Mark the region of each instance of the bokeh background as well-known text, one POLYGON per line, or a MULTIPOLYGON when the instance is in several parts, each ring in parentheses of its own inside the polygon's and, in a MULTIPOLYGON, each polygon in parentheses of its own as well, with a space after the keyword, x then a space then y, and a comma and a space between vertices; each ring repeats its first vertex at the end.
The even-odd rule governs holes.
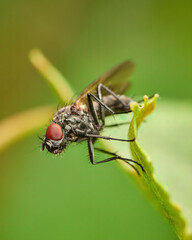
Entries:
MULTIPOLYGON (((57 68, 65 75, 77 94, 89 83, 111 67, 129 58, 135 62, 136 68, 132 79, 134 83, 130 93, 138 97, 147 94, 159 93, 161 97, 159 104, 161 110, 157 120, 164 113, 164 125, 170 109, 175 109, 174 116, 180 119, 183 114, 181 110, 177 112, 176 105, 183 103, 179 109, 187 103, 190 109, 192 98, 191 92, 192 88, 192 33, 191 29, 192 15, 192 1, 171 0, 167 1, 117 0, 94 1, 86 0, 55 0, 26 1, 0 0, 0 119, 37 106, 52 104, 58 105, 59 101, 57 97, 29 62, 28 53, 34 47, 40 48, 57 68), (163 113, 161 102, 166 106, 174 104, 163 113)), ((130 177, 125 174, 115 162, 94 167, 89 163, 86 143, 71 146, 61 156, 55 157, 48 153, 39 151, 40 143, 38 136, 44 132, 46 125, 40 132, 36 132, 13 145, 1 154, 0 181, 1 194, 0 215, 0 239, 9 240, 68 239, 115 240, 128 239, 133 240, 178 239, 167 221, 162 218, 150 204, 137 187, 130 177)), ((151 154, 156 157, 163 149, 161 142, 153 141, 150 120, 145 125, 147 151, 150 155, 150 146, 155 146, 156 152, 151 154)), ((174 139, 181 137, 175 125, 172 135, 174 139)), ((189 161, 192 154, 189 148, 186 157, 189 161)), ((175 140, 172 147, 173 152, 177 145, 175 140)), ((182 133, 182 121, 177 120, 180 125, 182 133)), ((174 124, 174 117, 172 119, 170 125, 174 124)))

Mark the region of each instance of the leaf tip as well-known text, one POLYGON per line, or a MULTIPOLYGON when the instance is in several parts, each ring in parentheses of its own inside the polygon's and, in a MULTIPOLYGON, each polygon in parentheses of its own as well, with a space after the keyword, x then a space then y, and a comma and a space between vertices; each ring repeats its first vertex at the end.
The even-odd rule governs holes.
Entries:
POLYGON ((42 69, 44 69, 48 64, 48 60, 45 58, 43 54, 39 49, 35 48, 31 50, 30 50, 29 54, 29 58, 32 64, 40 71, 42 71, 42 69))
POLYGON ((147 102, 149 98, 147 95, 144 95, 143 98, 144 102, 147 102))
POLYGON ((130 103, 130 108, 132 112, 140 111, 139 110, 139 106, 137 102, 134 101, 130 103))

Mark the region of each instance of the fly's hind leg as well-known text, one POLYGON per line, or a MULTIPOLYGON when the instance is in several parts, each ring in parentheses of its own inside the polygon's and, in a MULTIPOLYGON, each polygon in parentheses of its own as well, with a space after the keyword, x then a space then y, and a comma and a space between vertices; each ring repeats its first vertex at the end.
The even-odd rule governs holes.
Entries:
MULTIPOLYGON (((104 126, 105 122, 104 108, 108 111, 113 115, 116 114, 120 114, 115 112, 112 109, 105 104, 103 103, 102 99, 103 99, 101 91, 102 88, 119 101, 122 105, 126 106, 126 103, 123 102, 119 97, 119 96, 112 91, 107 87, 102 84, 98 84, 97 91, 97 96, 93 95, 95 94, 89 93, 87 94, 88 98, 89 107, 92 115, 97 126, 102 126, 100 127, 104 126), (93 98, 98 102, 99 112, 100 118, 102 122, 102 125, 100 125, 99 120, 98 114, 97 113, 94 107, 92 99, 93 98)), ((123 112, 126 113, 128 112, 123 112)))
MULTIPOLYGON (((103 89, 111 95, 117 100, 124 106, 126 106, 126 104, 120 99, 118 95, 114 93, 114 92, 104 85, 100 83, 99 82, 97 89, 97 93, 98 97, 102 102, 103 98, 101 90, 103 89)), ((102 120, 104 124, 104 110, 100 105, 99 110, 99 112, 102 120)), ((118 114, 114 112, 113 112, 113 114, 118 114)))
POLYGON ((135 166, 131 164, 131 162, 136 164, 141 168, 144 173, 145 171, 142 165, 135 161, 130 159, 124 158, 123 158, 119 156, 115 153, 112 153, 105 150, 99 148, 95 148, 97 150, 101 152, 109 154, 113 156, 113 157, 105 159, 101 161, 97 162, 95 162, 94 155, 94 149, 93 143, 91 138, 89 138, 88 141, 88 145, 90 160, 93 165, 94 165, 107 162, 115 160, 122 160, 129 164, 137 173, 139 176, 140 174, 138 170, 135 166))

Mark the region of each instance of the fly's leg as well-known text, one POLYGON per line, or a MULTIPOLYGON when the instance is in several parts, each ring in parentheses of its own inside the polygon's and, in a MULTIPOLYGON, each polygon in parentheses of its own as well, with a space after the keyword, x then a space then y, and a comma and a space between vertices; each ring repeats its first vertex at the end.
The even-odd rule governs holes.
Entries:
POLYGON ((92 99, 91 100, 92 94, 90 93, 87 94, 88 100, 89 108, 92 116, 94 120, 96 125, 99 127, 100 126, 99 122, 98 115, 94 107, 92 99))
MULTIPOLYGON (((127 104, 122 101, 117 94, 114 93, 114 92, 104 85, 100 83, 99 82, 97 89, 97 93, 99 100, 103 101, 102 100, 102 95, 101 90, 102 88, 111 95, 119 101, 123 106, 127 106, 127 104)), ((103 122, 103 126, 104 124, 104 110, 100 104, 99 106, 99 110, 102 122, 103 122)), ((115 113, 117 112, 112 113, 115 114, 123 114, 128 113, 133 111, 129 110, 127 112, 127 110, 125 111, 115 113)), ((143 99, 136 102, 141 103, 144 101, 143 99)), ((153 95, 148 98, 150 99, 154 97, 155 96, 153 95)))
MULTIPOLYGON (((115 112, 112 109, 105 104, 104 104, 100 98, 102 98, 102 96, 100 92, 101 91, 97 91, 99 92, 98 96, 100 97, 95 96, 94 94, 90 93, 87 94, 88 98, 88 102, 90 110, 91 113, 97 126, 100 126, 99 121, 98 115, 94 107, 92 99, 93 97, 98 103, 100 116, 102 123, 101 127, 104 126, 105 122, 104 117, 103 107, 104 108, 108 111, 113 115, 116 114, 120 114, 115 112)), ((112 92, 114 97, 115 94, 115 96, 121 103, 125 105, 125 103, 123 103, 115 93, 114 94, 109 88, 111 94, 111 92, 112 92)), ((100 86, 100 85, 101 84, 97 85, 100 86)), ((128 112, 127 110, 126 114, 128 112)), ((125 113, 124 111, 123 113, 125 113)))
POLYGON ((102 96, 101 91, 102 88, 105 90, 115 98, 124 106, 126 106, 126 105, 119 97, 119 96, 107 87, 104 85, 100 83, 99 82, 97 89, 98 98, 101 100, 102 100, 102 96))
POLYGON ((108 125, 105 125, 105 129, 107 127, 108 128, 112 127, 116 127, 124 125, 130 124, 130 122, 126 122, 124 123, 120 123, 108 125))
MULTIPOLYGON (((112 156, 117 157, 119 158, 114 160, 116 160, 120 159, 121 161, 120 157, 121 156, 119 156, 115 153, 110 152, 99 148, 95 148, 95 150, 99 151, 104 153, 114 155, 112 156)), ((130 160, 131 160, 132 163, 132 160, 130 159, 127 159, 127 161, 125 160, 123 160, 127 162, 126 163, 130 165, 136 172, 139 176, 140 174, 136 167, 130 163, 130 160)), ((143 165, 140 165, 142 169, 142 171, 144 171, 145 172, 142 166, 143 165)), ((135 160, 134 162, 136 163, 135 160)))
MULTIPOLYGON (((112 110, 97 97, 91 93, 89 93, 87 94, 88 98, 88 102, 90 110, 91 113, 94 119, 96 125, 99 126, 100 126, 98 115, 94 107, 92 98, 94 98, 99 104, 99 109, 101 109, 103 107, 107 110, 112 114, 114 114, 116 113, 112 110)), ((103 117, 101 116, 102 125, 101 126, 105 125, 104 124, 104 115, 103 117)), ((98 110, 101 111, 103 110, 98 110)))
MULTIPOLYGON (((101 89, 103 89, 115 98, 124 106, 126 106, 126 104, 121 100, 117 94, 116 94, 111 90, 107 87, 100 83, 99 82, 97 89, 97 93, 98 97, 102 102, 102 94, 101 89)), ((104 126, 104 116, 105 118, 104 113, 104 109, 100 106, 99 105, 99 109, 100 115, 104 126)), ((116 114, 115 112, 112 114, 116 114)))
MULTIPOLYGON (((101 115, 101 118, 102 124, 99 123, 99 120, 98 115, 94 107, 92 98, 93 98, 99 103, 99 107, 100 111, 102 111, 101 108, 103 107, 107 110, 112 114, 117 114, 114 111, 105 104, 97 97, 91 93, 88 93, 87 96, 88 96, 88 100, 89 108, 96 125, 101 128, 103 127, 105 122, 104 121, 104 115, 101 115)), ((98 135, 93 135, 87 134, 84 136, 98 138, 103 138, 109 140, 117 140, 130 142, 131 141, 135 141, 135 139, 131 140, 126 140, 114 139, 109 137, 105 137, 98 135)))
POLYGON ((129 164, 137 173, 139 175, 140 175, 138 170, 136 169, 137 168, 130 163, 132 162, 136 164, 141 168, 144 173, 145 171, 142 165, 135 161, 130 159, 124 158, 123 158, 119 156, 115 153, 113 153, 97 148, 96 149, 96 150, 109 154, 113 155, 113 157, 105 159, 101 161, 97 162, 95 162, 94 157, 94 148, 93 143, 91 139, 90 137, 88 140, 88 145, 90 160, 93 165, 94 165, 107 162, 115 160, 122 160, 129 164))
POLYGON ((126 139, 113 138, 106 136, 97 135, 93 134, 85 134, 84 136, 86 137, 98 139, 99 138, 107 140, 124 141, 122 142, 134 142, 135 140, 135 138, 130 140, 126 139))

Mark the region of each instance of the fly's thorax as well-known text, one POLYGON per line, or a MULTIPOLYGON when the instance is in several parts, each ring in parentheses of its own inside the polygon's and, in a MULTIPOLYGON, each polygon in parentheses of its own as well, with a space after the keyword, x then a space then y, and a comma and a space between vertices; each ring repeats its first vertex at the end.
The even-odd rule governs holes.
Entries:
POLYGON ((60 108, 55 114, 53 118, 53 122, 63 125, 62 124, 65 118, 67 118, 70 114, 71 116, 71 110, 70 106, 65 107, 61 108, 60 108))
POLYGON ((73 106, 69 106, 71 107, 67 107, 63 110, 58 110, 53 119, 54 122, 59 124, 62 128, 63 129, 66 140, 71 142, 76 141, 77 141, 87 134, 85 133, 98 133, 98 132, 94 123, 93 117, 91 115, 87 110, 87 109, 82 106, 82 108, 77 108, 73 106))
POLYGON ((95 133, 96 129, 91 115, 90 114, 82 111, 80 115, 70 115, 64 120, 63 125, 64 130, 67 136, 70 141, 79 141, 79 139, 81 139, 88 133, 95 133))

